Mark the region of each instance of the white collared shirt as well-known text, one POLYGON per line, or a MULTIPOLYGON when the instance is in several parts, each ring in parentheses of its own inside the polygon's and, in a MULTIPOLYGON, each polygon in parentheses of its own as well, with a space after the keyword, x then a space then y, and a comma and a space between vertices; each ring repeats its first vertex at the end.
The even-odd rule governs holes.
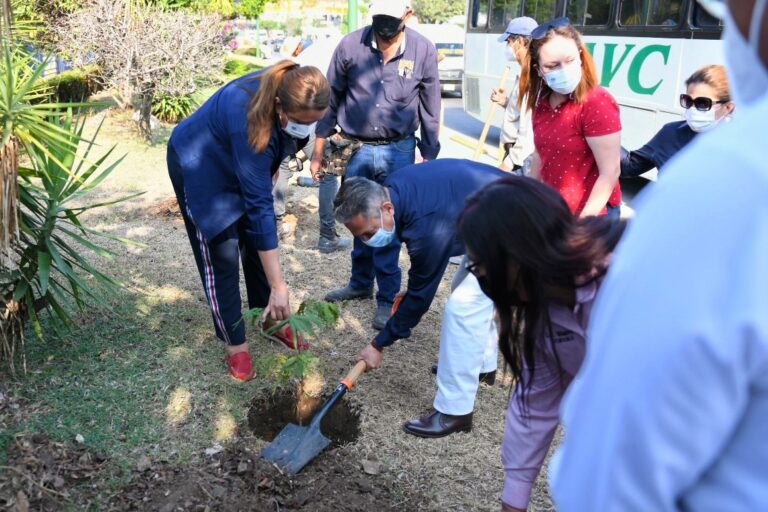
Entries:
POLYGON ((635 219, 618 249, 592 316, 585 365, 566 395, 562 412, 567 438, 550 468, 553 492, 559 512, 768 511, 768 163, 765 156, 768 96, 745 109, 728 125, 699 137, 670 162, 656 187, 641 198, 635 219))

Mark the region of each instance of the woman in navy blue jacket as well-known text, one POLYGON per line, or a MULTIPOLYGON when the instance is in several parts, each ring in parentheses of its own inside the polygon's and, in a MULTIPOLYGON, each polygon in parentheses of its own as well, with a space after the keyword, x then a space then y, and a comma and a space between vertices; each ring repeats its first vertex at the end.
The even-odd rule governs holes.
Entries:
POLYGON ((686 93, 680 95, 680 104, 684 111, 684 120, 665 124, 651 140, 640 149, 631 151, 622 148, 621 161, 621 177, 636 177, 654 168, 661 170, 668 160, 685 147, 698 133, 708 131, 722 122, 728 121, 735 107, 731 99, 728 80, 725 67, 721 65, 708 65, 694 72, 686 81, 686 93))
MULTIPOLYGON (((297 141, 308 138, 313 124, 322 117, 329 103, 330 88, 322 73, 315 67, 302 67, 286 59, 267 69, 241 77, 225 85, 192 115, 175 128, 168 145, 168 168, 212 314, 216 333, 227 346, 229 370, 236 379, 245 380, 253 378, 254 372, 241 317, 241 301, 239 289, 239 259, 242 259, 249 306, 265 308, 266 322, 281 321, 290 315, 289 293, 279 261, 277 228, 272 199, 273 180, 282 160, 297 150, 297 141)), ((293 334, 285 328, 278 337, 292 348, 293 334)))

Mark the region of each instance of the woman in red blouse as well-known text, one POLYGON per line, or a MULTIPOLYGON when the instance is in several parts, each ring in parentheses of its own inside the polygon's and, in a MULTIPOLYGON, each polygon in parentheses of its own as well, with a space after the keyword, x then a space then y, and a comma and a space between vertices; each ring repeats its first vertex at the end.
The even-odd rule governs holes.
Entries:
POLYGON ((581 217, 608 213, 618 215, 621 201, 621 192, 618 180, 620 173, 620 140, 621 128, 619 108, 611 94, 600 86, 593 60, 582 40, 567 18, 562 17, 541 25, 533 31, 528 59, 524 64, 520 82, 520 105, 525 101, 533 114, 533 127, 535 147, 530 176, 550 185, 559 191, 573 212, 581 217))

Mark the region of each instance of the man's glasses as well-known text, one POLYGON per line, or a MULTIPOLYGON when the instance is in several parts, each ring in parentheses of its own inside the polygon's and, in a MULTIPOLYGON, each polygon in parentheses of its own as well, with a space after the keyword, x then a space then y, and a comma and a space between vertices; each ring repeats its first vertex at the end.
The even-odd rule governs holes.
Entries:
POLYGON ((681 107, 687 110, 693 106, 696 110, 705 112, 711 110, 714 103, 721 104, 728 103, 727 100, 713 102, 712 98, 704 97, 700 97, 694 98, 687 94, 680 94, 680 103, 681 107))
POLYGON ((540 25, 531 32, 532 39, 541 39, 545 37, 550 29, 554 29, 563 27, 568 26, 571 24, 568 17, 559 17, 544 23, 540 25))

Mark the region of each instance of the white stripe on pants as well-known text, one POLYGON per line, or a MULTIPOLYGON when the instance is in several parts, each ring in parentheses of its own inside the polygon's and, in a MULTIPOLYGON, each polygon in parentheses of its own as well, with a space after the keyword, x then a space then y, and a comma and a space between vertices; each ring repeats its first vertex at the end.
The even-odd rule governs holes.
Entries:
MULTIPOLYGON (((436 410, 442 413, 452 415, 465 415, 473 411, 476 394, 479 386, 479 374, 497 370, 498 337, 494 319, 494 304, 481 290, 478 282, 474 275, 462 272, 454 282, 455 287, 446 304, 441 332, 437 379, 438 390, 433 405, 436 410), (456 285, 458 279, 462 280, 456 285)), ((466 257, 460 268, 464 268, 466 257)))

